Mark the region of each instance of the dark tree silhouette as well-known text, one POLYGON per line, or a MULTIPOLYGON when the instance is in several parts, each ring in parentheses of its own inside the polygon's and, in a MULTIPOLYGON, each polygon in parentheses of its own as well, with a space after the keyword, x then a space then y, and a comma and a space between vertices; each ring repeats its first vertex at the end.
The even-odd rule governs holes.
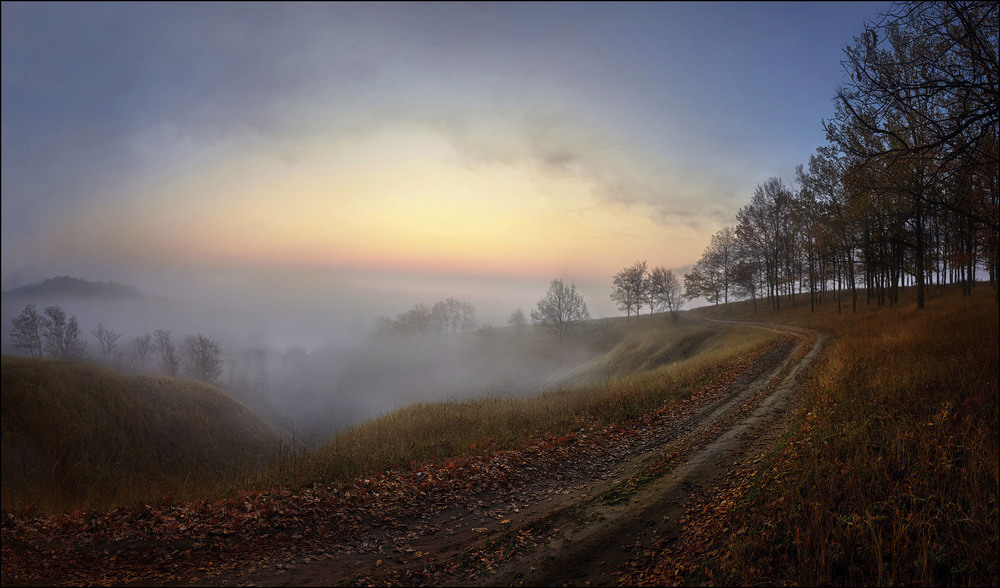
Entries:
POLYGON ((581 322, 590 318, 589 312, 581 294, 577 292, 574 284, 566 285, 562 279, 555 279, 551 283, 546 295, 538 301, 536 309, 531 311, 531 321, 537 326, 550 333, 556 335, 561 341, 573 329, 578 326, 581 322))
POLYGON ((44 309, 46 321, 43 337, 46 350, 51 358, 65 358, 65 333, 67 324, 65 311, 60 306, 49 306, 44 309))
POLYGON ((625 310, 628 318, 632 315, 633 308, 637 317, 646 298, 646 277, 647 265, 646 261, 637 261, 633 265, 619 271, 613 278, 613 289, 610 298, 617 303, 619 310, 625 310))
POLYGON ((527 317, 521 308, 516 308, 511 314, 508 320, 508 324, 516 328, 518 336, 520 336, 523 328, 527 323, 527 317))
POLYGON ((172 377, 178 375, 180 364, 180 358, 174 343, 171 338, 171 331, 159 329, 155 331, 154 335, 155 341, 155 346, 160 355, 160 368, 164 374, 172 377))
POLYGON ((37 312, 33 304, 28 304, 19 315, 12 320, 12 327, 10 335, 12 345, 20 352, 30 357, 43 358, 43 336, 47 321, 46 317, 37 312))
POLYGON ((87 347, 87 342, 82 339, 79 325, 76 316, 71 316, 66 325, 64 336, 64 358, 68 359, 79 360, 85 356, 87 347))
POLYGON ((86 351, 86 343, 81 340, 79 327, 76 317, 72 316, 67 320, 65 311, 60 306, 50 306, 45 308, 45 325, 43 336, 46 350, 50 357, 61 359, 81 359, 86 351))
MULTIPOLYGON (((845 48, 846 85, 838 90, 838 116, 826 123, 828 137, 853 159, 860 176, 870 178, 867 188, 881 193, 878 199, 894 199, 893 207, 905 206, 892 236, 894 265, 903 265, 907 254, 912 256, 910 271, 916 279, 918 308, 923 308, 928 267, 929 227, 944 210, 961 233, 955 247, 961 250, 955 261, 965 264, 964 293, 971 293, 976 255, 986 256, 993 283, 1000 270, 998 227, 1000 220, 1000 164, 998 156, 998 131, 1000 127, 998 44, 1000 40, 1000 6, 995 2, 898 2, 876 23, 866 25, 864 32, 845 48)), ((890 269, 890 304, 895 300, 898 280, 905 268, 890 269)))
POLYGON ((152 336, 148 333, 133 339, 133 346, 132 357, 130 363, 139 371, 143 371, 147 359, 153 350, 152 336))
POLYGON ((110 364, 117 361, 117 357, 115 353, 117 346, 117 342, 121 335, 113 330, 104 328, 99 322, 97 329, 91 330, 91 334, 96 338, 101 346, 101 357, 105 362, 110 364))
POLYGON ((219 346, 209 337, 198 334, 188 336, 185 340, 184 348, 187 359, 187 367, 189 374, 200 380, 213 384, 223 371, 223 361, 219 346))
POLYGON ((665 309, 669 311, 674 322, 678 321, 679 312, 683 306, 683 292, 680 282, 672 270, 668 270, 662 267, 655 267, 648 276, 648 292, 651 308, 657 310, 665 309))

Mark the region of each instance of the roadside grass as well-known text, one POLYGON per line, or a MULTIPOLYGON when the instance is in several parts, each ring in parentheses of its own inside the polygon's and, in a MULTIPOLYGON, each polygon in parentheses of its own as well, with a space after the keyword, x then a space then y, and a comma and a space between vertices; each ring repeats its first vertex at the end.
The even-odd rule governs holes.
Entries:
MULTIPOLYGON (((791 427, 750 477, 743 497, 729 513, 726 530, 714 533, 712 544, 688 581, 742 585, 759 584, 997 585, 1000 581, 998 570, 998 442, 998 354, 998 307, 993 289, 981 285, 967 298, 956 289, 930 290, 925 310, 917 311, 914 291, 905 290, 897 307, 867 306, 860 300, 857 314, 851 314, 849 302, 841 314, 830 300, 810 313, 808 299, 800 297, 794 309, 754 314, 745 307, 699 309, 704 315, 794 324, 833 333, 833 341, 799 391, 800 403, 791 427)), ((651 583, 675 583, 662 564, 645 575, 651 583)))
POLYGON ((415 404, 335 434, 326 445, 296 460, 290 460, 268 472, 269 479, 258 483, 301 485, 351 479, 363 473, 401 467, 428 460, 436 460, 522 445, 534 436, 566 434, 590 426, 601 426, 634 418, 666 403, 687 399, 708 382, 731 369, 746 355, 777 339, 777 333, 703 324, 674 325, 661 316, 644 317, 645 323, 592 325, 617 342, 594 341, 608 349, 567 379, 568 384, 528 397, 498 397, 459 401, 415 404))

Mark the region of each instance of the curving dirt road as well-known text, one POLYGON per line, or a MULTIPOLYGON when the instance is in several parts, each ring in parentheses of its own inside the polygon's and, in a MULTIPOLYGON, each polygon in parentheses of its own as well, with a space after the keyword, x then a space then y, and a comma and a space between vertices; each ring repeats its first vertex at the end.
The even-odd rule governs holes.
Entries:
POLYGON ((744 456, 757 454, 781 429, 792 402, 798 374, 812 363, 825 343, 825 337, 817 333, 809 333, 801 329, 753 325, 758 328, 795 333, 800 337, 796 348, 774 367, 732 394, 727 400, 708 409, 703 421, 657 452, 641 457, 640 461, 656 460, 658 456, 686 446, 690 450, 685 459, 663 470, 628 502, 612 505, 601 499, 581 501, 576 507, 585 513, 576 517, 593 522, 576 526, 559 541, 551 543, 482 583, 493 585, 512 585, 523 583, 527 575, 531 574, 528 584, 551 585, 611 585, 616 583, 615 572, 620 565, 655 540, 679 535, 679 523, 686 510, 688 498, 692 492, 718 484, 744 456), (524 560, 535 562, 526 568, 524 560))
POLYGON ((699 399, 667 418, 651 418, 641 431, 567 461, 553 474, 532 477, 458 504, 430 505, 421 518, 394 521, 391 529, 372 527, 371 533, 315 555, 300 554, 287 562, 212 580, 211 584, 250 585, 313 585, 382 583, 452 585, 615 585, 617 569, 645 546, 679 533, 679 522, 691 493, 718 484, 739 461, 762 450, 780 431, 792 405, 797 376, 814 361, 827 340, 823 334, 798 328, 763 324, 738 323, 794 335, 794 341, 776 349, 757 361, 756 368, 714 397, 699 399))
POLYGON ((681 517, 695 502, 772 442, 790 413, 798 375, 812 364, 827 340, 822 334, 793 327, 738 323, 782 333, 776 342, 733 364, 733 370, 715 374, 693 398, 658 408, 633 421, 542 439, 525 447, 502 450, 381 474, 347 484, 258 492, 216 503, 153 505, 106 514, 75 512, 52 516, 6 514, 2 522, 3 584, 273 586, 353 584, 452 585, 611 585, 650 549, 655 553, 682 531, 681 517))

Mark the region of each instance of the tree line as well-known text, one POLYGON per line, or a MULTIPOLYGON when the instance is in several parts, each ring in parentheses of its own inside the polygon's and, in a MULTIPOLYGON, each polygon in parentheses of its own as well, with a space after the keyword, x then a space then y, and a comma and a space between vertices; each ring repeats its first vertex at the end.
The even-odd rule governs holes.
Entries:
MULTIPOLYGON (((374 336, 379 337, 394 335, 446 335, 478 331, 491 334, 495 329, 491 324, 478 322, 473 304, 450 297, 431 306, 420 303, 393 319, 381 314, 375 321, 374 336)), ((530 313, 531 323, 542 331, 562 339, 584 321, 590 318, 586 303, 574 284, 567 284, 561 279, 553 279, 545 294, 530 313)), ((516 308, 509 317, 507 323, 516 329, 519 336, 529 320, 521 308, 516 308)))
POLYGON ((834 117, 823 122, 828 141, 797 168, 795 189, 772 177, 758 185, 749 203, 738 211, 735 225, 716 232, 701 258, 684 278, 687 296, 703 296, 712 304, 745 298, 779 310, 783 296, 794 305, 793 294, 808 291, 813 309, 831 289, 841 311, 846 294, 854 311, 860 296, 879 305, 898 304, 900 286, 916 286, 918 308, 924 308, 926 288, 958 282, 967 296, 972 293, 978 271, 986 272, 998 298, 1000 163, 998 159, 998 4, 990 2, 898 3, 877 23, 871 24, 845 48, 847 83, 838 90, 834 117))
POLYGON ((381 314, 375 321, 375 336, 398 335, 445 335, 475 331, 480 325, 473 305, 450 297, 431 306, 421 303, 415 304, 410 310, 399 314, 393 319, 381 314))
POLYGON ((680 282, 673 271, 660 266, 649 269, 646 261, 637 261, 631 266, 625 268, 613 276, 613 286, 611 299, 617 303, 619 309, 626 312, 628 321, 634 311, 637 318, 643 307, 647 305, 651 314, 658 311, 669 311, 674 322, 678 321, 678 315, 684 304, 684 295, 680 282))
MULTIPOLYGON (((179 349, 173 341, 171 331, 161 329, 135 337, 130 346, 122 347, 119 343, 121 334, 99 323, 90 333, 99 345, 98 360, 105 365, 135 371, 145 371, 148 361, 158 355, 158 370, 165 375, 178 376, 183 366, 187 375, 211 383, 215 382, 222 373, 224 362, 219 345, 210 337, 201 334, 187 335, 179 349)), ((47 306, 40 314, 33 304, 28 304, 12 322, 10 342, 17 351, 29 357, 74 360, 87 360, 88 341, 84 341, 76 316, 70 316, 59 306, 47 306)))

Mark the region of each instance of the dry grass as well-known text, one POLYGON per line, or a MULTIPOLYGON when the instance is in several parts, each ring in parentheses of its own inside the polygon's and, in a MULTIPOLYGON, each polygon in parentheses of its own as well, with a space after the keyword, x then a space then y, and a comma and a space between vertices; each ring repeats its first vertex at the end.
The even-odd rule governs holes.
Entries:
POLYGON ((6 356, 2 357, 2 507, 5 511, 29 509, 47 511, 114 507, 163 500, 165 496, 183 500, 247 476, 269 463, 282 446, 275 431, 247 408, 215 388, 194 381, 147 376, 129 376, 90 364, 51 360, 36 360, 6 356))
MULTIPOLYGON (((659 316, 644 323, 622 325, 625 320, 590 326, 615 343, 604 345, 608 350, 568 379, 569 385, 529 398, 490 398, 468 401, 416 404, 338 433, 325 447, 273 473, 275 482, 298 484, 352 478, 362 473, 407 465, 415 462, 480 452, 487 449, 514 447, 537 435, 566 433, 587 426, 597 426, 634 418, 665 403, 687 398, 709 378, 725 371, 731 363, 777 338, 774 333, 734 328, 698 325, 673 325, 659 316)), ((597 347, 608 341, 594 340, 597 347)))
MULTIPOLYGON (((996 585, 998 581, 998 366, 998 308, 994 291, 982 286, 969 298, 957 291, 933 292, 924 311, 916 310, 913 292, 906 292, 896 308, 859 307, 858 315, 836 313, 836 305, 829 302, 813 314, 801 298, 796 309, 754 316, 739 307, 727 315, 797 324, 834 333, 834 342, 801 391, 801 405, 793 428, 765 459, 732 522, 732 532, 721 537, 701 577, 734 584, 919 584, 996 585)), ((726 315, 721 309, 706 309, 707 314, 726 315)))
POLYGON ((416 404, 338 433, 327 445, 309 454, 285 445, 249 411, 215 388, 191 381, 157 377, 132 377, 87 364, 3 357, 3 509, 53 511, 96 508, 102 510, 160 500, 209 500, 248 490, 342 480, 388 468, 517 445, 537 435, 558 433, 634 418, 663 403, 683 399, 745 355, 775 339, 774 333, 696 323, 675 325, 661 315, 640 320, 604 319, 589 322, 568 346, 547 339, 527 338, 516 343, 555 358, 592 358, 567 375, 563 385, 530 398, 485 398, 477 400, 416 404))

